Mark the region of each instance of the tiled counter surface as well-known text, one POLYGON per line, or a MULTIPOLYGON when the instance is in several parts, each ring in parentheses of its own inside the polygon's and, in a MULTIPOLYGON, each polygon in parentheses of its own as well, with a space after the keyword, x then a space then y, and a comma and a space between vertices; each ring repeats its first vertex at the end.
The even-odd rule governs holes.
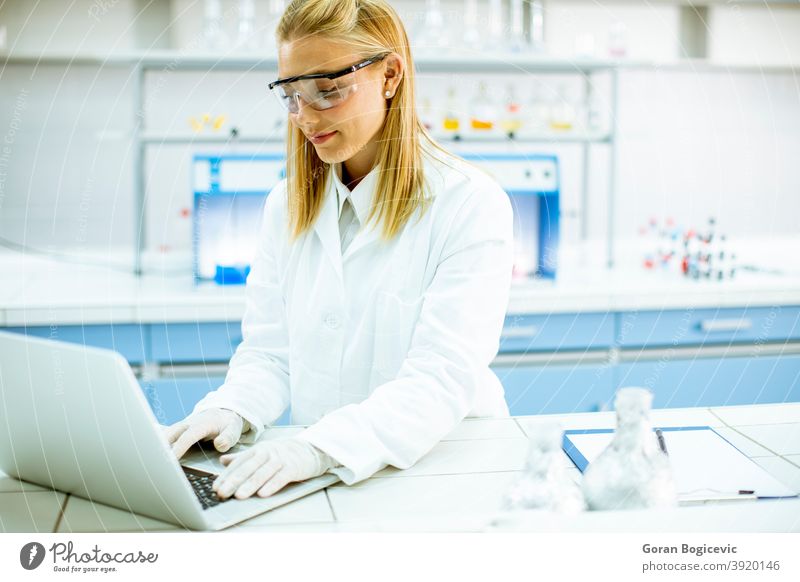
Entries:
MULTIPOLYGON (((413 467, 402 471, 390 467, 354 486, 339 484, 220 532, 294 531, 483 531, 499 508, 503 492, 522 469, 527 443, 526 430, 543 419, 558 418, 565 428, 614 427, 613 412, 498 419, 467 419, 413 467)), ((800 531, 800 499, 729 502, 656 511, 590 512, 570 517, 541 512, 526 519, 524 528, 542 531, 800 531)), ((665 409, 652 411, 654 424, 662 426, 710 425, 779 480, 800 494, 800 403, 783 404, 717 408, 665 409)), ((0 530, 10 532, 166 531, 178 529, 172 525, 4 477, 0 477, 0 530)), ((289 427, 270 430, 267 438, 286 436, 301 428, 289 427)), ((579 474, 566 455, 563 461, 578 480, 579 474)))

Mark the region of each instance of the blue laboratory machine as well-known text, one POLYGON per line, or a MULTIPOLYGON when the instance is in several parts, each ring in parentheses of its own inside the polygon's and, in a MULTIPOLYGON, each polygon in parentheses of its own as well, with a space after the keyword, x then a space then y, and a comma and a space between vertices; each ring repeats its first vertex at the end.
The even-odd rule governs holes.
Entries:
POLYGON ((560 181, 558 159, 555 155, 514 153, 472 153, 459 153, 460 156, 488 172, 503 188, 510 197, 514 213, 514 279, 555 279, 558 261, 560 213, 560 181))
POLYGON ((283 154, 235 154, 231 155, 194 155, 192 173, 194 197, 193 230, 193 270, 196 282, 212 280, 219 284, 241 284, 245 282, 256 248, 264 201, 268 193, 285 175, 285 163, 283 154))
MULTIPOLYGON (((194 219, 193 226, 193 267, 196 282, 213 281, 219 284, 241 284, 245 282, 252 258, 255 253, 264 200, 270 191, 285 175, 284 155, 276 154, 195 155, 193 161, 194 219)), ((556 155, 458 152, 464 158, 491 174, 510 196, 514 213, 514 279, 556 279, 559 238, 559 173, 556 155)))

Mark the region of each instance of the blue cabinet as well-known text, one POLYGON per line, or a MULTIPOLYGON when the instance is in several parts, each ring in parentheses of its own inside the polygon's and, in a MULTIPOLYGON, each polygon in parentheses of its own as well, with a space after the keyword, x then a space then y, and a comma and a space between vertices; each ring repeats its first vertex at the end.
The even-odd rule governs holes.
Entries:
POLYGON ((184 363, 193 362, 197 363, 228 362, 242 339, 241 322, 205 322, 203 323, 188 323, 154 324, 150 326, 151 334, 152 350, 150 359, 157 362, 184 363))
POLYGON ((614 389, 612 368, 602 364, 560 364, 548 365, 491 366, 493 370, 504 386, 506 399, 512 415, 548 414, 578 412, 589 412, 608 409, 613 402, 614 389))
POLYGON ((206 394, 220 386, 225 378, 215 377, 194 377, 196 378, 161 379, 139 382, 154 414, 159 422, 164 425, 172 424, 186 417, 192 410, 197 402, 203 398, 206 394))
MULTIPOLYGON (((147 381, 139 381, 144 393, 159 423, 166 425, 172 424, 186 417, 193 409, 196 404, 209 392, 218 388, 224 381, 224 376, 197 376, 199 377, 162 379, 147 381)), ((290 421, 290 412, 288 409, 274 425, 287 425, 290 421)))
MULTIPOLYGON (((593 411, 612 408, 614 393, 618 387, 637 385, 651 388, 655 394, 654 407, 714 406, 793 401, 800 401, 800 355, 776 355, 776 348, 791 342, 800 342, 800 306, 682 309, 652 311, 559 313, 555 314, 508 314, 500 341, 500 357, 493 368, 503 383, 511 414, 543 414, 593 411), (566 355, 577 364, 547 363, 549 353, 566 355), (736 353, 720 353, 719 346, 735 346, 736 353), (605 354, 613 362, 621 354, 620 363, 602 364, 605 354), (697 357, 685 355, 680 348, 697 351, 697 357), (535 364, 523 355, 533 353, 538 360, 535 364), (743 355, 742 346, 754 347, 743 355), (677 356, 663 347, 675 348, 677 356)), ((227 363, 242 339, 240 321, 127 325, 48 326, 6 329, 12 331, 116 350, 132 364, 169 365, 227 363)), ((168 425, 184 417, 205 394, 222 384, 222 376, 194 376, 175 379, 161 378, 142 386, 159 421, 168 425)), ((289 423, 288 410, 277 424, 289 423)))
POLYGON ((649 347, 699 345, 725 345, 740 343, 780 341, 800 339, 800 306, 782 306, 765 307, 693 309, 629 312, 619 313, 618 345, 622 347, 645 346, 649 347))
POLYGON ((648 388, 654 392, 654 407, 659 408, 741 405, 767 403, 800 402, 800 355, 770 356, 758 356, 747 357, 702 358, 629 362, 619 364, 615 371, 615 385, 619 387, 626 386, 639 386, 648 388))
POLYGON ((577 313, 542 315, 508 315, 505 319, 500 342, 500 353, 572 350, 583 350, 607 348, 613 344, 615 327, 614 313, 603 312, 601 313, 577 313))
POLYGON ((122 324, 118 325, 103 324, 99 325, 63 325, 16 327, 4 328, 5 332, 24 333, 38 337, 95 347, 110 349, 118 352, 132 364, 140 364, 148 360, 149 348, 149 333, 148 326, 135 324, 122 324))

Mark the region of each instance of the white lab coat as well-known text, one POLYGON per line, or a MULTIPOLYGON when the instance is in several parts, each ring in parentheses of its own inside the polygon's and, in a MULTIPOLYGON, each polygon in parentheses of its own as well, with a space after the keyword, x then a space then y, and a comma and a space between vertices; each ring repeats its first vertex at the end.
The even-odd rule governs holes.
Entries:
POLYGON ((424 170, 434 200, 420 222, 416 213, 392 242, 380 241, 380 224, 365 225, 380 167, 374 168, 349 194, 362 228, 341 256, 336 188, 342 198, 349 192, 340 180, 341 164, 329 175, 323 207, 313 229, 289 244, 285 179, 273 189, 266 200, 258 248, 246 286, 246 308, 242 323, 243 339, 232 358, 224 384, 197 404, 195 411, 218 406, 236 411, 255 427, 244 442, 252 442, 291 405, 292 423, 312 425, 299 435, 344 465, 333 470, 349 485, 364 479, 388 465, 408 469, 466 416, 508 416, 502 385, 489 366, 497 352, 511 285, 513 216, 509 197, 494 180, 478 168, 450 156, 444 164, 439 154, 425 153, 424 170))

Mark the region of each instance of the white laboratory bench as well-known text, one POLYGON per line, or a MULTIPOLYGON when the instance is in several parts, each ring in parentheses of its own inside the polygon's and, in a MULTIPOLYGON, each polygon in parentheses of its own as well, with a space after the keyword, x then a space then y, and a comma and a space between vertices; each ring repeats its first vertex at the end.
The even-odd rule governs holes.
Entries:
MULTIPOLYGON (((406 470, 387 468, 355 486, 335 485, 223 531, 252 532, 298 531, 307 532, 366 531, 495 531, 499 530, 609 532, 657 531, 774 532, 800 531, 800 499, 719 502, 661 510, 587 512, 570 517, 546 512, 528 512, 523 520, 491 523, 498 516, 503 492, 521 470, 527 446, 526 429, 545 418, 558 418, 565 429, 614 427, 613 412, 598 412, 566 415, 513 417, 504 419, 466 419, 417 464, 406 470)), ((800 403, 711 408, 655 409, 651 418, 657 426, 710 425, 761 467, 800 494, 800 403)), ((0 476, 0 530, 8 532, 148 532, 176 530, 176 526, 22 482, 0 476)), ((265 439, 290 435, 301 427, 287 427, 268 430, 265 439)), ((581 477, 565 454, 563 461, 577 481, 581 477)))
MULTIPOLYGON (((214 321, 240 321, 244 312, 244 286, 219 286, 213 283, 196 285, 186 265, 191 264, 188 257, 147 257, 145 275, 138 277, 127 271, 133 263, 122 251, 113 251, 81 254, 83 261, 116 265, 116 269, 83 265, 28 253, 0 252, 0 271, 4 274, 0 292, 0 326, 195 322, 214 321)), ((637 253, 642 243, 635 240, 618 242, 619 254, 618 268, 605 269, 602 244, 591 242, 562 249, 557 282, 517 280, 513 283, 508 313, 544 314, 738 306, 800 305, 800 237, 742 240, 736 248, 740 263, 784 271, 783 275, 739 271, 734 279, 725 281, 693 281, 674 274, 647 271, 641 267, 637 253)))

